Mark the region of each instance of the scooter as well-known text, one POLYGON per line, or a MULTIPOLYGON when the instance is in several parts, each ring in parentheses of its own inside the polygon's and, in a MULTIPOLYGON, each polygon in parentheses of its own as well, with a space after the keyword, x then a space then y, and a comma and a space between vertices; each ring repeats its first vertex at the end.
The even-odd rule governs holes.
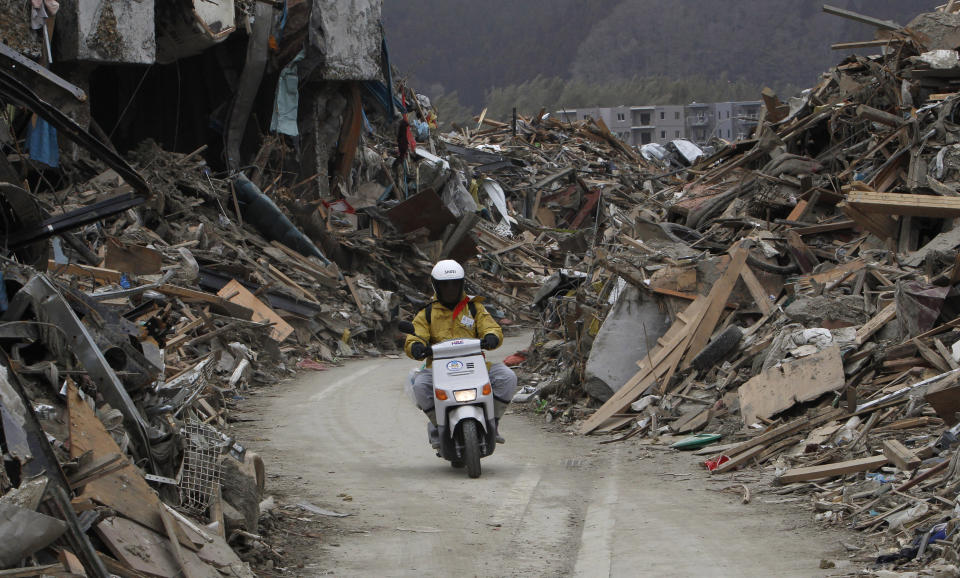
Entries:
MULTIPOLYGON (((478 478, 481 474, 480 459, 493 454, 496 447, 496 422, 494 418, 494 398, 480 339, 452 339, 432 346, 427 353, 432 360, 434 399, 440 446, 437 455, 450 462, 454 468, 466 468, 469 478, 478 478)), ((414 326, 409 322, 404 321, 399 324, 400 331, 414 335, 414 326)))

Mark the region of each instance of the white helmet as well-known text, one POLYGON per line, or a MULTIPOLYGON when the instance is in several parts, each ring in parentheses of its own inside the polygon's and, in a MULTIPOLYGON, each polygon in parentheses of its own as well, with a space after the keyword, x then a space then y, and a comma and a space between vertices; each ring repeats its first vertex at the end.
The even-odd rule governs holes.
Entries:
POLYGON ((460 280, 465 278, 464 269, 457 261, 448 259, 437 262, 433 268, 431 274, 432 279, 435 281, 460 280))
POLYGON ((440 303, 447 307, 452 308, 461 298, 465 281, 465 276, 463 267, 457 262, 453 260, 442 260, 435 265, 431 273, 431 281, 437 298, 440 303))

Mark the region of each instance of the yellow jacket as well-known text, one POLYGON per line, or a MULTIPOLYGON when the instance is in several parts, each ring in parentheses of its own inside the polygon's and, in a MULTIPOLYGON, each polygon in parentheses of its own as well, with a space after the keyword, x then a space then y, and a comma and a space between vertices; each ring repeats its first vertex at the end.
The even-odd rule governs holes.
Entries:
POLYGON ((404 348, 406 354, 412 358, 411 349, 413 344, 417 342, 430 345, 453 339, 464 338, 477 338, 481 339, 488 334, 495 334, 499 340, 498 347, 503 341, 503 335, 501 327, 486 310, 482 303, 483 297, 470 297, 463 293, 461 301, 465 298, 475 304, 476 318, 472 318, 469 306, 463 306, 454 320, 452 311, 434 299, 431 304, 431 319, 428 324, 426 317, 426 309, 421 310, 415 317, 413 323, 415 330, 415 335, 407 335, 404 348))

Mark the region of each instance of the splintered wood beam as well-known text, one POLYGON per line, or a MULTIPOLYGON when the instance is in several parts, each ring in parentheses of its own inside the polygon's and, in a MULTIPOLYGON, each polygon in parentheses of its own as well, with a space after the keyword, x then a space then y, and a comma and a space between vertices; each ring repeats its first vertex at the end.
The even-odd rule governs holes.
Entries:
POLYGON ((900 442, 896 440, 891 439, 883 441, 883 452, 885 457, 900 469, 904 471, 911 471, 917 468, 920 464, 921 460, 915 453, 900 442))
POLYGON ((937 218, 953 218, 960 217, 960 197, 946 197, 934 195, 926 195, 887 193, 871 191, 851 191, 847 197, 847 204, 864 214, 901 215, 937 218))
POLYGON ((866 323, 857 330, 856 339, 857 345, 862 344, 889 322, 895 318, 897 314, 896 302, 889 304, 866 323))
POLYGON ((793 228, 792 230, 801 236, 848 229, 853 228, 856 224, 856 222, 848 219, 824 224, 793 228))
POLYGON ((822 10, 826 13, 869 25, 882 29, 895 31, 903 29, 901 25, 889 20, 882 20, 852 11, 824 4, 822 10))
POLYGON ((879 455, 848 461, 815 466, 796 468, 786 471, 777 481, 782 484, 814 480, 848 474, 874 470, 887 464, 889 460, 885 455, 879 455))
POLYGON ((841 208, 847 215, 864 229, 873 234, 882 240, 891 239, 895 238, 898 233, 898 222, 894 219, 885 215, 867 214, 863 212, 858 208, 853 206, 846 202, 841 208))
POLYGON ((831 50, 851 50, 863 48, 886 46, 890 44, 899 44, 903 42, 903 40, 896 38, 892 38, 888 39, 863 41, 858 41, 835 43, 831 45, 831 50))

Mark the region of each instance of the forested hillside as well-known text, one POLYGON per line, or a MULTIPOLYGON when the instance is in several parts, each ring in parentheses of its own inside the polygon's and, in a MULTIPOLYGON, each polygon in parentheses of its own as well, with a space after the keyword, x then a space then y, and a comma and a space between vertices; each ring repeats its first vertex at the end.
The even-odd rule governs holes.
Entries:
MULTIPOLYGON (((384 2, 384 22, 393 60, 422 90, 445 103, 448 110, 456 108, 458 101, 471 111, 488 104, 499 110, 511 99, 532 108, 548 88, 554 103, 576 106, 629 104, 635 102, 624 88, 631 84, 647 88, 646 94, 637 93, 636 98, 647 97, 655 85, 685 100, 710 98, 700 90, 711 85, 720 92, 715 100, 766 85, 781 89, 813 85, 818 75, 844 57, 829 47, 834 42, 872 39, 873 28, 822 13, 823 0, 600 0, 488 0, 480 3, 461 0, 411 0, 384 2), (599 87, 601 93, 626 99, 592 103, 599 87), (680 82, 665 89, 664 82, 680 82)), ((831 0, 835 5, 905 24, 917 14, 932 9, 940 2, 927 0, 831 0)))

